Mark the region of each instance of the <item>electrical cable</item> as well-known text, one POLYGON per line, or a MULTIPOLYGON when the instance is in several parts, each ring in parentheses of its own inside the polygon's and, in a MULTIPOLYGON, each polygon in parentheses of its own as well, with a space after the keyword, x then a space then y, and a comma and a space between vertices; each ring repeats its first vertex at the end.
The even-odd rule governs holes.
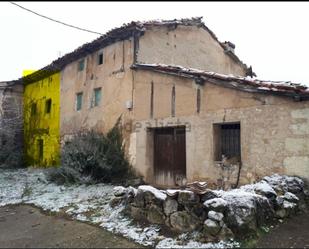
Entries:
POLYGON ((69 27, 77 29, 83 31, 95 34, 102 35, 102 33, 97 32, 82 28, 72 25, 62 22, 46 16, 38 13, 29 9, 26 8, 20 5, 13 2, 8 2, 10 3, 29 12, 44 18, 58 23, 69 27))

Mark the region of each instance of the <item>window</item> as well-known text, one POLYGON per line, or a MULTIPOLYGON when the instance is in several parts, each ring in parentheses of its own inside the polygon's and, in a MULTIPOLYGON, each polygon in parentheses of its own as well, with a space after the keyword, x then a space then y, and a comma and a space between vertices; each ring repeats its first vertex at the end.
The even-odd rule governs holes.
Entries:
POLYGON ((81 92, 79 93, 77 93, 76 96, 76 109, 77 111, 81 110, 82 106, 82 101, 83 93, 81 92))
POLYGON ((32 103, 31 106, 31 116, 33 116, 37 114, 37 104, 36 103, 32 103))
POLYGON ((52 100, 51 99, 47 99, 45 103, 45 113, 49 114, 50 112, 51 114, 52 100))
POLYGON ((78 71, 83 71, 84 69, 85 60, 83 59, 79 61, 78 64, 78 71))
POLYGON ((223 156, 223 155, 228 158, 233 158, 238 159, 238 162, 240 162, 241 155, 240 136, 240 123, 227 123, 225 124, 214 124, 214 143, 215 161, 221 161, 223 156))
POLYGON ((102 52, 98 54, 98 65, 104 64, 103 63, 103 52, 102 52))
POLYGON ((100 104, 101 96, 101 88, 96 88, 95 90, 94 88, 93 95, 91 103, 91 107, 98 106, 100 104))

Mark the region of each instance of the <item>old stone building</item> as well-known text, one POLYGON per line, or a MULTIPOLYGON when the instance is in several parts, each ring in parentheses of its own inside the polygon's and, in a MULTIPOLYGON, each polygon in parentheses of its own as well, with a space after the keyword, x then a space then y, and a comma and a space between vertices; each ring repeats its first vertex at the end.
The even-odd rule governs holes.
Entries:
POLYGON ((0 155, 0 164, 9 164, 12 166, 16 166, 22 162, 23 130, 23 110, 22 106, 23 98, 23 85, 15 81, 11 81, 7 82, 0 82, 0 144, 1 148, 0 155))
MULTIPOLYGON (((105 132, 111 128, 121 116, 127 153, 133 167, 150 183, 163 186, 179 184, 184 181, 205 180, 214 184, 234 184, 256 181, 259 177, 276 172, 299 175, 309 179, 309 134, 308 130, 309 114, 308 90, 304 86, 280 82, 265 82, 250 78, 254 73, 234 53, 235 46, 229 42, 221 43, 199 18, 167 21, 133 22, 111 31, 95 40, 60 58, 44 68, 22 79, 27 85, 36 84, 56 73, 60 73, 60 105, 57 110, 60 114, 60 140, 65 140, 75 133, 85 129, 95 129, 105 132)), ((42 142, 48 147, 48 138, 42 142)), ((41 147, 43 157, 46 147, 41 147)))
POLYGON ((263 176, 275 173, 298 175, 309 179, 309 135, 308 131, 309 111, 309 88, 300 85, 283 82, 260 81, 246 77, 229 76, 195 69, 156 64, 137 64, 132 67, 136 70, 134 101, 135 105, 134 130, 131 135, 132 154, 136 156, 135 165, 149 181, 161 185, 173 185, 176 177, 180 175, 185 175, 188 181, 203 180, 217 184, 233 184, 253 182, 263 176), (230 159, 222 162, 223 154, 230 159))

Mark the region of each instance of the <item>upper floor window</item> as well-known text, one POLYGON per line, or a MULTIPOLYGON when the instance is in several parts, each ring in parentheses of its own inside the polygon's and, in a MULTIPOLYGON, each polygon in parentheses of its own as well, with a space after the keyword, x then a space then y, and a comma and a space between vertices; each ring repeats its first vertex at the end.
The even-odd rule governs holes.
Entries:
POLYGON ((82 106, 82 101, 83 93, 81 92, 79 93, 77 93, 76 96, 76 109, 77 111, 81 110, 82 106))
POLYGON ((91 103, 91 107, 98 106, 100 104, 101 98, 101 88, 95 88, 93 91, 93 95, 91 103))
POLYGON ((78 64, 78 71, 83 71, 84 70, 85 60, 83 59, 79 61, 78 64))
POLYGON ((45 113, 49 114, 50 112, 51 114, 52 100, 51 99, 47 99, 45 103, 45 113))
POLYGON ((97 61, 99 66, 100 65, 103 64, 103 52, 100 52, 98 55, 97 61))

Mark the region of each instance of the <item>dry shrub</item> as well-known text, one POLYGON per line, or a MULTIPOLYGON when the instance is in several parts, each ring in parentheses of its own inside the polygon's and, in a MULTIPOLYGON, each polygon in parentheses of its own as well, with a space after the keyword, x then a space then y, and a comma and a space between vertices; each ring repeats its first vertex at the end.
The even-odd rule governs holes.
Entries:
POLYGON ((99 182, 112 183, 122 183, 126 178, 130 178, 133 174, 129 163, 125 155, 123 144, 123 140, 121 131, 117 123, 114 128, 110 130, 107 134, 99 133, 92 130, 84 133, 77 134, 68 142, 66 142, 62 149, 61 158, 61 166, 58 168, 51 169, 48 175, 49 180, 53 181, 59 184, 68 183, 95 183, 99 182))

